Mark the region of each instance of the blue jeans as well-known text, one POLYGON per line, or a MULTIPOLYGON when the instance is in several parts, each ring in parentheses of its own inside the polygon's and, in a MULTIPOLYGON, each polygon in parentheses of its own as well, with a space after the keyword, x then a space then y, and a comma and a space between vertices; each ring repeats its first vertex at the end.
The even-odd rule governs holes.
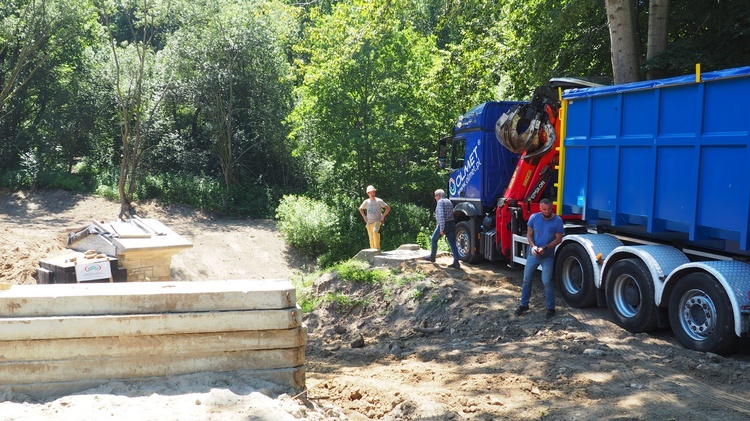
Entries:
POLYGON ((553 275, 554 258, 552 256, 543 258, 538 258, 530 253, 528 254, 524 271, 520 304, 522 306, 528 307, 532 290, 532 283, 533 277, 538 267, 542 266, 542 280, 545 292, 547 309, 555 309, 555 302, 554 287, 552 279, 553 275))
MULTIPOLYGON (((448 222, 445 227, 445 231, 444 231, 446 239, 451 249, 454 259, 454 263, 458 263, 458 252, 456 244, 455 231, 455 222, 448 222)), ((430 257, 433 259, 436 257, 438 240, 442 237, 439 224, 438 224, 431 238, 431 253, 430 257)))

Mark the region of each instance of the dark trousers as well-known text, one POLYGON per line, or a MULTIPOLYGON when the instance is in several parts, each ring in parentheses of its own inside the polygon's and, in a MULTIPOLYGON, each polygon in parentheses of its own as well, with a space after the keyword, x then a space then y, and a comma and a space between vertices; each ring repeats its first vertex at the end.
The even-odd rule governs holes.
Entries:
MULTIPOLYGON (((458 252, 456 243, 455 230, 455 222, 450 221, 445 223, 444 233, 447 241, 451 249, 453 255, 454 263, 458 263, 458 252)), ((442 237, 439 224, 438 224, 431 238, 431 258, 436 258, 438 240, 442 237)))

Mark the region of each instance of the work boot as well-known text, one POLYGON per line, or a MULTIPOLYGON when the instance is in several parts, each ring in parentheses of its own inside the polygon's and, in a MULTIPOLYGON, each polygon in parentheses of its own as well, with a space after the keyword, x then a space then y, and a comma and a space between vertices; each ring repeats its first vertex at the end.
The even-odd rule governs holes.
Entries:
POLYGON ((434 263, 435 261, 435 257, 427 256, 428 257, 424 257, 420 260, 427 261, 434 263))
POLYGON ((529 310, 529 307, 527 306, 519 306, 515 312, 514 314, 515 316, 519 316, 529 310))
POLYGON ((460 266, 459 262, 455 262, 447 267, 457 269, 461 268, 460 267, 460 266))
POLYGON ((545 316, 546 319, 550 319, 555 316, 556 312, 555 309, 547 309, 545 316))

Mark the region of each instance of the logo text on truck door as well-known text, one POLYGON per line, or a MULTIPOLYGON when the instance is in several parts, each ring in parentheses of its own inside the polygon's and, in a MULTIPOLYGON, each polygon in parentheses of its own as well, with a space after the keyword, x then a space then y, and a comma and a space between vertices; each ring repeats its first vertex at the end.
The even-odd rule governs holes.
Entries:
POLYGON ((481 165, 481 162, 478 155, 478 149, 479 145, 477 145, 468 156, 464 165, 461 169, 455 172, 453 176, 449 180, 449 192, 451 196, 457 195, 460 191, 464 190, 466 186, 481 165))

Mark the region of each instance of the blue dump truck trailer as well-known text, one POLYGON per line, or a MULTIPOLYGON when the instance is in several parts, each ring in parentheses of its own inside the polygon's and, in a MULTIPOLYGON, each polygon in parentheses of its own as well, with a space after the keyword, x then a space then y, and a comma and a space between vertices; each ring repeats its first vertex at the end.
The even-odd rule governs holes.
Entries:
MULTIPOLYGON (((554 145, 543 154, 518 151, 510 157, 480 148, 472 149, 472 167, 466 166, 470 151, 459 147, 468 137, 457 128, 452 137, 441 140, 442 149, 451 149, 451 178, 450 197, 456 204, 456 217, 466 234, 457 240, 462 260, 475 261, 484 258, 523 265, 528 249, 524 225, 542 197, 552 198, 556 212, 566 221, 566 234, 555 252, 555 279, 560 297, 575 308, 606 304, 618 324, 632 333, 670 327, 681 344, 687 348, 723 354, 737 352, 739 339, 748 335, 750 308, 750 123, 747 113, 750 90, 750 66, 702 74, 620 85, 564 89, 557 99, 536 106, 537 112, 507 107, 494 129, 497 139, 505 145, 502 138, 547 125, 555 130, 539 130, 524 137, 540 137, 538 144, 554 145), (492 178, 482 172, 504 173, 512 170, 514 175, 492 178), (507 184, 492 188, 482 185, 488 179, 507 184), (469 173, 478 187, 473 194, 469 173), (525 127, 507 129, 515 121, 525 127), (541 126, 534 119, 543 115, 541 126), (463 173, 463 183, 454 182, 463 173), (519 190, 518 183, 530 184, 519 190)), ((492 124, 485 124, 474 131, 485 131, 492 124)), ((470 135, 488 142, 489 136, 470 135)))

